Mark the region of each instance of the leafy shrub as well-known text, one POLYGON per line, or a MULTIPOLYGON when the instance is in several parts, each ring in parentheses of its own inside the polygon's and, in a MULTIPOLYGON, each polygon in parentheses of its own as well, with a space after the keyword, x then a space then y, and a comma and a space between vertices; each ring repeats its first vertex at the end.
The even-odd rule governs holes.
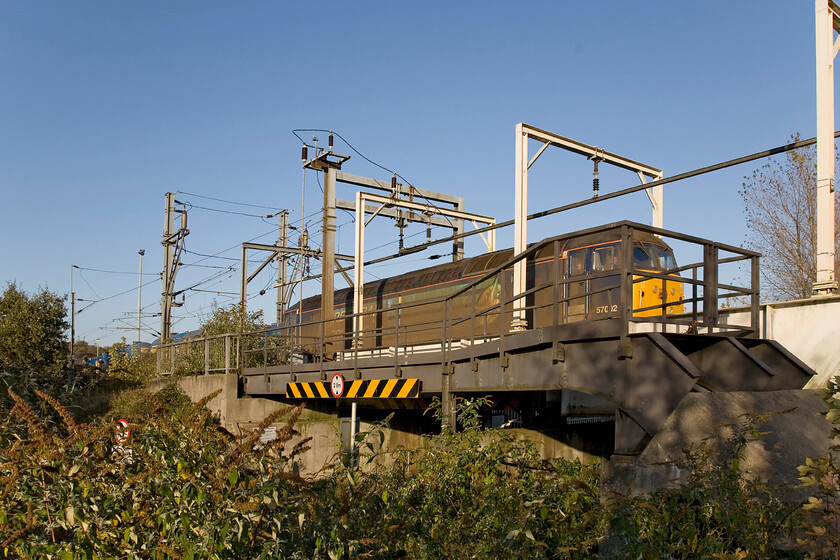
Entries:
MULTIPOLYGON (((64 419, 61 426, 47 426, 29 404, 15 394, 14 416, 23 422, 6 422, 0 430, 0 546, 6 555, 25 558, 95 558, 112 557, 185 558, 223 558, 282 557, 299 545, 298 513, 303 481, 289 474, 289 462, 304 449, 305 441, 285 449, 297 434, 293 427, 301 408, 287 410, 286 427, 278 431, 278 439, 254 451, 259 432, 239 442, 217 428, 200 402, 185 409, 173 394, 160 400, 146 394, 146 398, 157 405, 144 423, 132 423, 130 441, 122 447, 114 440, 113 424, 81 425, 55 400, 42 393, 41 397, 64 419), (173 410, 180 411, 174 420, 170 415, 173 410)), ((266 418, 265 426, 280 419, 281 412, 266 418)))
MULTIPOLYGON (((804 538, 797 539, 800 547, 809 554, 809 558, 840 558, 840 464, 836 455, 830 452, 827 456, 814 459, 807 459, 806 464, 798 467, 800 480, 803 487, 813 487, 814 491, 803 506, 801 517, 805 531, 804 538)), ((840 434, 840 382, 834 377, 824 392, 823 399, 827 407, 826 417, 834 426, 830 436, 836 439, 840 434)), ((831 450, 836 453, 840 446, 832 445, 831 450)))
POLYGON ((331 557, 410 558, 428 559, 447 558, 588 558, 594 553, 602 528, 598 494, 598 465, 559 460, 546 462, 540 461, 534 443, 517 440, 505 431, 484 431, 479 429, 477 411, 482 407, 482 398, 458 401, 458 418, 465 431, 428 437, 422 449, 398 451, 395 462, 366 475, 351 470, 320 482, 324 489, 318 509, 307 516, 317 520, 312 528, 329 552, 331 557))
POLYGON ((156 356, 150 352, 132 351, 130 355, 126 350, 127 346, 124 337, 122 341, 113 345, 110 352, 110 363, 108 367, 108 375, 112 378, 144 386, 149 384, 157 375, 157 369, 156 356))
MULTIPOLYGON (((809 539, 800 540, 798 552, 777 550, 776 537, 787 535, 796 504, 784 504, 775 497, 772 488, 742 475, 738 465, 746 442, 759 436, 760 417, 739 428, 721 452, 704 445, 687 453, 691 473, 683 486, 602 506, 599 499, 599 465, 559 460, 541 461, 533 443, 516 439, 511 432, 478 428, 483 399, 458 400, 459 431, 427 437, 421 449, 400 449, 389 464, 368 463, 366 472, 348 462, 334 465, 308 481, 295 474, 294 461, 307 445, 294 430, 300 407, 272 414, 247 438, 236 439, 223 431, 203 407, 215 394, 194 405, 174 384, 153 395, 141 390, 120 393, 107 415, 89 425, 78 421, 52 396, 33 390, 33 403, 9 391, 12 408, 0 426, 0 551, 9 558, 304 558, 336 560, 346 558, 588 558, 605 553, 602 539, 610 526, 613 548, 619 558, 712 558, 723 559, 824 557, 837 549, 837 472, 834 460, 810 461, 801 474, 819 490, 806 507, 809 539), (128 419, 132 436, 123 446, 114 439, 115 419, 128 419), (282 421, 276 440, 265 445, 258 441, 263 429, 282 421)), ((382 449, 383 432, 378 428, 357 437, 371 460, 382 449)))
POLYGON ((670 488, 648 495, 615 501, 609 509, 610 525, 621 558, 760 559, 797 557, 777 548, 774 543, 788 534, 792 527, 790 516, 800 505, 782 502, 774 494, 774 489, 761 481, 747 476, 739 469, 746 443, 761 437, 758 427, 769 416, 758 416, 746 420, 745 425, 731 426, 733 434, 719 451, 706 443, 696 448, 687 450, 685 466, 690 475, 676 488, 670 488))

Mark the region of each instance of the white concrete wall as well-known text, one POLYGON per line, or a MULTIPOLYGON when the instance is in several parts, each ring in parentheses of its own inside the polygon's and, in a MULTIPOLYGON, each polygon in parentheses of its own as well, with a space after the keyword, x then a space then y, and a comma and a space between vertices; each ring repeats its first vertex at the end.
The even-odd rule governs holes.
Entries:
MULTIPOLYGON (((761 337, 777 341, 789 351, 814 370, 818 374, 808 383, 807 388, 816 388, 825 387, 831 378, 840 374, 840 296, 832 296, 766 304, 761 305, 760 319, 761 337)), ((720 322, 741 323, 748 323, 749 308, 736 308, 728 310, 720 310, 720 322)))

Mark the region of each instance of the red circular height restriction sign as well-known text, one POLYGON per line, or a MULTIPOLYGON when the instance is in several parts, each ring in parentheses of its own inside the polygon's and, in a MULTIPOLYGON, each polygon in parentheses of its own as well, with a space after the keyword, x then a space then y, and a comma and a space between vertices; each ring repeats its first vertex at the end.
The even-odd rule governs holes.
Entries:
POLYGON ((344 391, 345 383, 343 376, 339 373, 335 373, 331 379, 330 388, 332 395, 336 398, 341 397, 344 391))

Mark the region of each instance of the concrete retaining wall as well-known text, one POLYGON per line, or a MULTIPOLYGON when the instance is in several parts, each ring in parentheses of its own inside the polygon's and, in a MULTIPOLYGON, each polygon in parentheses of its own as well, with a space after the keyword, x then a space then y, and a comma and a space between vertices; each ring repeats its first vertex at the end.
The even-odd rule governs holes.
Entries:
POLYGON ((805 463, 805 459, 825 457, 836 442, 831 436, 832 425, 825 417, 826 408, 819 390, 792 390, 788 391, 755 392, 691 393, 680 404, 639 457, 615 456, 602 466, 602 499, 608 499, 612 494, 627 495, 647 494, 681 482, 688 474, 685 464, 685 451, 703 444, 722 454, 727 453, 727 442, 733 435, 733 427, 745 426, 748 419, 762 417, 767 420, 756 429, 764 434, 757 440, 746 443, 739 466, 748 476, 769 482, 784 489, 788 498, 795 501, 807 495, 810 489, 799 488, 797 467, 805 463))
MULTIPOLYGON (((221 425, 232 434, 242 436, 249 434, 264 418, 278 410, 291 409, 292 405, 265 398, 238 398, 238 380, 236 374, 217 374, 209 375, 159 379, 153 382, 152 389, 158 390, 169 383, 176 383, 194 403, 219 390, 223 391, 207 403, 207 408, 219 417, 221 425)), ((302 474, 314 474, 331 462, 338 460, 342 441, 342 414, 338 409, 330 410, 305 409, 295 425, 302 438, 311 437, 310 449, 300 457, 295 467, 302 474)), ((421 410, 396 410, 390 423, 391 429, 381 429, 384 439, 379 462, 388 463, 399 448, 416 449, 424 445, 423 424, 430 432, 428 416, 424 417, 421 410)), ((517 436, 535 443, 543 459, 561 458, 586 462, 592 459, 592 452, 597 452, 597 445, 590 451, 584 441, 562 441, 562 435, 525 429, 513 429, 517 436)), ((380 430, 378 422, 363 415, 371 413, 360 408, 357 423, 357 432, 380 430)), ((380 411, 375 411, 380 419, 384 414, 380 411)), ((363 468, 367 465, 363 459, 360 464, 363 468)), ((373 438, 378 447, 378 437, 373 438)), ((345 446, 348 437, 345 433, 345 446)), ((277 425, 283 425, 282 419, 277 425)))
MULTIPOLYGON (((761 337, 775 340, 814 370, 818 374, 808 383, 807 388, 825 387, 831 378, 840 374, 840 296, 832 296, 765 304, 761 305, 760 318, 760 327, 761 337)), ((722 323, 745 324, 749 323, 749 310, 743 307, 720 311, 720 319, 722 323)))

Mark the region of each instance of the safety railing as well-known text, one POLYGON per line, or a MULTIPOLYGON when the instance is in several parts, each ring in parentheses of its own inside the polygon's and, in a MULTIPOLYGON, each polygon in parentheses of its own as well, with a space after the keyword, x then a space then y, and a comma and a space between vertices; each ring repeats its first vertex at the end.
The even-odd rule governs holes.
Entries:
POLYGON ((445 364, 451 351, 493 340, 504 350, 507 339, 522 330, 512 328, 513 317, 526 317, 527 329, 562 326, 585 321, 616 321, 622 344, 630 334, 643 331, 750 336, 757 334, 759 302, 758 279, 759 254, 744 249, 631 222, 621 222, 546 239, 529 247, 526 251, 476 278, 461 281, 448 295, 415 302, 392 302, 390 306, 364 310, 358 314, 347 313, 331 319, 274 327, 242 336, 242 364, 246 369, 284 366, 283 370, 293 374, 297 370, 327 372, 330 361, 352 362, 354 368, 360 359, 375 358, 391 360, 397 376, 407 356, 424 352, 442 352, 441 360, 445 364), (634 257, 639 233, 654 235, 675 247, 681 258, 692 255, 688 264, 668 268, 639 265, 634 257), (587 266, 581 271, 573 271, 569 263, 570 244, 583 238, 602 239, 597 245, 611 244, 616 247, 616 262, 606 268, 587 266), (749 322, 737 325, 718 322, 718 306, 742 305, 746 302, 750 306, 749 322), (513 266, 521 260, 525 262, 530 275, 525 292, 512 293, 513 266), (359 330, 352 330, 358 316, 359 330), (652 304, 650 293, 659 294, 652 304))
POLYGON ((157 370, 159 376, 180 375, 191 375, 238 372, 240 365, 240 334, 229 333, 205 337, 200 337, 181 340, 158 346, 156 350, 157 370))

